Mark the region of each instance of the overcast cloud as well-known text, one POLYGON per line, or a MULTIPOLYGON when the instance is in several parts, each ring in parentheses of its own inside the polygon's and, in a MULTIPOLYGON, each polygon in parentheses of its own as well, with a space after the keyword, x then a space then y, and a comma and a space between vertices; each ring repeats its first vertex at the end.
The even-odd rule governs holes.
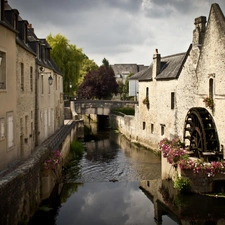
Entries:
POLYGON ((7 0, 11 7, 18 10, 22 18, 32 24, 36 34, 40 38, 45 38, 50 34, 55 35, 59 33, 66 37, 71 43, 82 49, 85 54, 100 66, 103 58, 106 58, 110 64, 125 63, 134 63, 148 65, 152 62, 152 56, 156 47, 162 56, 166 56, 186 51, 192 40, 192 32, 194 28, 194 19, 200 16, 204 16, 208 17, 210 9, 212 3, 218 3, 225 14, 225 0, 219 0, 216 1, 212 0, 7 0))

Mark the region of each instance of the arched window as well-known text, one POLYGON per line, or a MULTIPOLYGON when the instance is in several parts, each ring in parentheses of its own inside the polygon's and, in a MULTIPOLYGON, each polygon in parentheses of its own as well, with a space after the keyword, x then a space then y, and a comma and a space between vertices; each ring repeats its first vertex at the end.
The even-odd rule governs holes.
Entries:
POLYGON ((213 81, 214 83, 213 78, 210 78, 209 81, 209 97, 213 98, 214 92, 213 93, 214 88, 214 84, 213 81))

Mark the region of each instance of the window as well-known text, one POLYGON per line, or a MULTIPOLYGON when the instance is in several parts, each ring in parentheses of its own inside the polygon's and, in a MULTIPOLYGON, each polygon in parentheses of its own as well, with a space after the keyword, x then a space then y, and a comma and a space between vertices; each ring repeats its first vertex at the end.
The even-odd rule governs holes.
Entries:
POLYGON ((214 83, 212 78, 210 78, 209 81, 209 97, 213 98, 214 92, 213 94, 213 89, 214 83))
POLYGON ((22 62, 20 65, 20 78, 21 90, 24 91, 24 65, 22 62))
POLYGON ((20 135, 23 135, 23 118, 20 118, 20 135))
POLYGON ((57 74, 55 80, 56 84, 55 82, 56 91, 58 89, 57 85, 58 87, 58 78, 57 74))
POLYGON ((31 122, 31 128, 30 137, 32 137, 33 131, 34 130, 33 126, 33 122, 31 122))
POLYGON ((165 132, 165 124, 160 124, 161 128, 161 136, 163 136, 165 132))
POLYGON ((43 96, 44 92, 44 78, 42 74, 41 76, 41 93, 43 96))
POLYGON ((51 109, 49 107, 48 112, 48 126, 52 125, 51 124, 51 109))
POLYGON ((143 122, 143 130, 147 129, 146 128, 146 124, 147 123, 143 122))
POLYGON ((12 113, 8 113, 7 118, 7 144, 8 148, 12 148, 14 143, 13 130, 13 117, 12 113))
POLYGON ((173 92, 171 92, 171 109, 174 109, 175 101, 175 93, 173 92))
POLYGON ((48 85, 48 94, 52 93, 51 92, 51 85, 48 85))
POLYGON ((0 51, 0 89, 6 89, 6 54, 0 51))
POLYGON ((148 100, 149 96, 149 90, 147 86, 146 91, 146 97, 148 100))
POLYGON ((25 116, 25 137, 28 137, 28 116, 25 116))
POLYGON ((154 131, 154 124, 151 124, 151 133, 155 132, 154 131))
POLYGON ((3 19, 3 7, 4 1, 2 1, 0 0, 0 21, 4 20, 3 19))
POLYGON ((6 139, 5 138, 5 123, 4 118, 1 118, 0 121, 0 140, 6 139))
POLYGON ((30 90, 33 91, 33 67, 30 67, 30 90))
POLYGON ((16 31, 18 28, 18 15, 16 14, 14 14, 13 21, 13 26, 16 31))

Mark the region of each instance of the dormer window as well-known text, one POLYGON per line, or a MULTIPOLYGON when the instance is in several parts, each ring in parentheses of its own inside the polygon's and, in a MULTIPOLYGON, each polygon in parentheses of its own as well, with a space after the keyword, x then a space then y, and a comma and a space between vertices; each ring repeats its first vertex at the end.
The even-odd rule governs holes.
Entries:
POLYGON ((27 43, 27 25, 28 24, 24 23, 23 36, 24 42, 27 43))
POLYGON ((18 28, 18 24, 17 26, 18 22, 18 15, 16 14, 14 14, 13 21, 13 27, 16 31, 18 28))

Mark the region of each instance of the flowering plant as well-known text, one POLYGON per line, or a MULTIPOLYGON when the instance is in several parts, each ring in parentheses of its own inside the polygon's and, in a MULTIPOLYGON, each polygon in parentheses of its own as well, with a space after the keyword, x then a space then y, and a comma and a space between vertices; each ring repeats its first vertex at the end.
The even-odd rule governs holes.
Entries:
POLYGON ((211 108, 212 110, 214 106, 214 102, 212 97, 207 97, 203 98, 203 100, 204 104, 205 102, 205 106, 211 108))
POLYGON ((60 152, 61 151, 55 150, 57 151, 53 151, 47 159, 43 162, 43 166, 44 170, 51 170, 49 169, 55 170, 58 164, 59 164, 62 157, 62 156, 60 152))
POLYGON ((194 173, 198 174, 199 173, 202 171, 205 172, 208 177, 212 177, 219 173, 222 174, 224 174, 225 172, 225 161, 219 161, 205 162, 202 160, 198 159, 195 161, 189 159, 187 160, 181 160, 179 163, 180 168, 183 169, 192 169, 194 173))
POLYGON ((163 157, 167 158, 168 163, 169 163, 175 166, 179 165, 180 169, 182 170, 186 169, 193 170, 193 172, 197 174, 201 172, 201 171, 205 172, 208 177, 212 177, 219 173, 221 174, 225 174, 225 161, 219 161, 205 162, 201 159, 198 159, 194 160, 190 159, 184 148, 183 143, 177 138, 172 140, 168 140, 167 137, 159 142, 159 147, 163 154, 163 157))
POLYGON ((179 138, 175 138, 171 140, 169 140, 166 138, 162 140, 161 140, 159 144, 160 150, 162 151, 163 155, 163 157, 167 158, 167 161, 171 164, 175 165, 176 166, 181 159, 186 158, 187 155, 185 149, 184 150, 184 145, 180 140, 179 138))
POLYGON ((147 97, 143 100, 143 104, 144 104, 148 105, 149 103, 149 99, 147 97))

